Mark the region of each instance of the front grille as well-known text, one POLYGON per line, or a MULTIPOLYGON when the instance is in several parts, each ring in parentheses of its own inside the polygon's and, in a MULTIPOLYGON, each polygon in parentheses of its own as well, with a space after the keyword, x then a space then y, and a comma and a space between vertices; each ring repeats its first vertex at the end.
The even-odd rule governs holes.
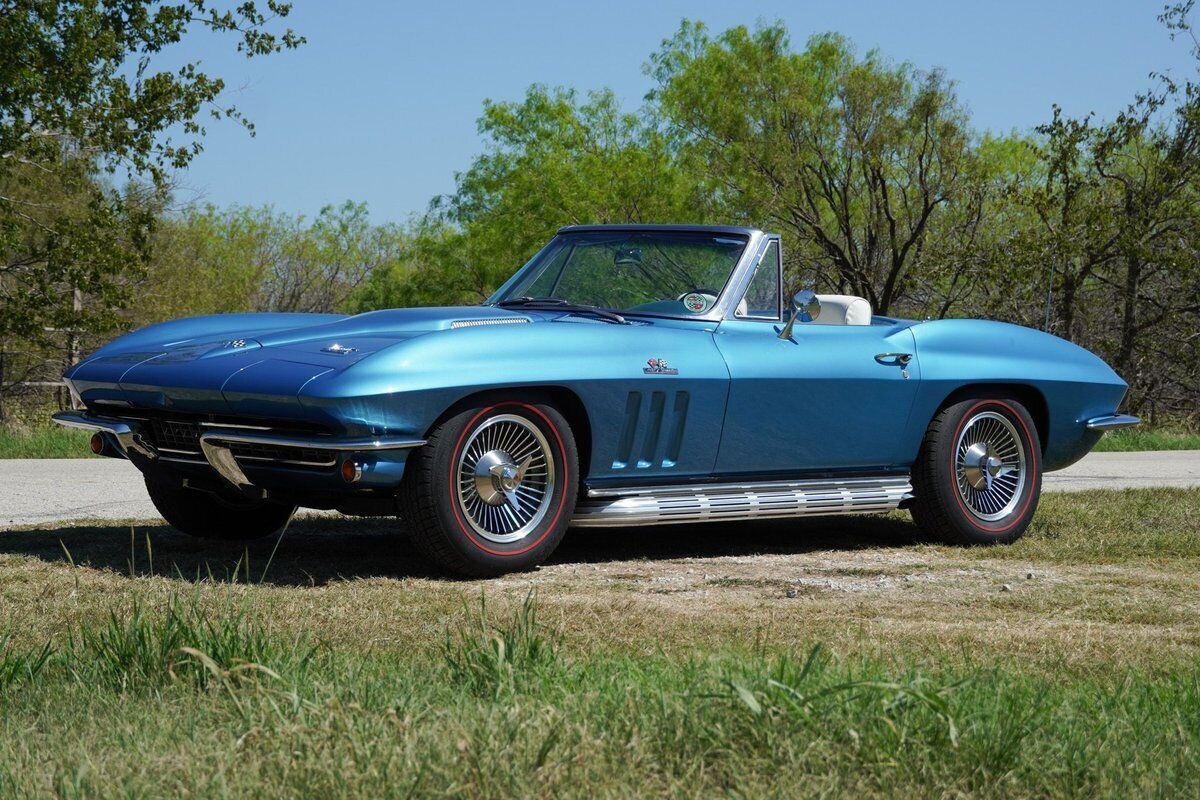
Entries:
POLYGON ((313 448, 294 447, 262 444, 238 443, 230 443, 229 448, 233 455, 240 460, 288 462, 314 466, 332 466, 336 461, 330 451, 313 448))
POLYGON ((199 454, 201 450, 199 439, 200 433, 199 427, 195 422, 187 421, 155 418, 150 420, 150 437, 154 445, 161 450, 199 454))
MULTIPOLYGON (((245 427, 250 432, 290 433, 304 435, 321 435, 329 431, 312 423, 292 422, 275 423, 271 421, 227 417, 214 415, 185 415, 157 410, 97 408, 97 412, 106 416, 127 419, 140 425, 142 436, 168 460, 203 462, 204 458, 200 444, 200 437, 209 427, 227 424, 232 428, 245 427)), ((332 451, 317 448, 285 446, 270 444, 229 443, 230 450, 237 460, 248 462, 276 462, 309 467, 330 467, 337 461, 332 451)))

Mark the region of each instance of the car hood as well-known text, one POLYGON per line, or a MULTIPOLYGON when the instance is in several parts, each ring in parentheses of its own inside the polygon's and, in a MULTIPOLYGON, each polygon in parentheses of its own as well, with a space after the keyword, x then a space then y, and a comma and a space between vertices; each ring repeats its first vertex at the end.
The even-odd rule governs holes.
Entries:
POLYGON ((67 379, 84 400, 215 413, 252 413, 258 416, 285 411, 275 406, 291 404, 303 385, 317 376, 349 367, 371 354, 414 337, 458 327, 531 322, 536 318, 492 307, 452 307, 384 310, 353 316, 282 314, 217 315, 154 325, 119 338, 67 372, 67 379))

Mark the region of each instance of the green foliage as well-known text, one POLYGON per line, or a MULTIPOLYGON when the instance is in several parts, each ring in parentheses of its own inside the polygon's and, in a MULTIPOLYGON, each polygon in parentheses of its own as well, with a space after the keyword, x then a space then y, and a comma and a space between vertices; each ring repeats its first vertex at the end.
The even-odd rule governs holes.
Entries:
MULTIPOLYGON (((54 379, 72 351, 79 352, 82 334, 109 335, 125 325, 118 311, 127 298, 126 277, 139 274, 149 255, 149 234, 155 214, 145 193, 134 188, 120 194, 97 183, 92 166, 85 158, 67 158, 52 168, 20 163, 8 168, 0 158, 0 399, 19 381, 54 379), (45 357, 57 350, 57 360, 45 357)), ((0 402, 0 418, 5 414, 0 402)))
POLYGON ((593 92, 582 102, 575 91, 532 86, 520 103, 486 103, 478 127, 485 140, 485 151, 459 179, 456 193, 435 202, 434 208, 463 232, 450 271, 465 273, 457 279, 478 301, 487 297, 518 265, 530 257, 563 225, 584 223, 702 221, 707 217, 695 180, 672 156, 666 139, 652 126, 634 114, 622 111, 611 91, 593 92))
POLYGON ((339 206, 325 206, 313 220, 267 208, 194 206, 162 221, 156 237, 154 268, 140 287, 140 302, 132 315, 134 327, 170 318, 203 314, 260 311, 331 312, 344 308, 369 275, 387 275, 402 259, 408 236, 395 225, 371 225, 365 204, 347 202, 339 206))
POLYGON ((713 37, 702 24, 685 22, 651 59, 648 70, 658 85, 652 96, 677 135, 688 162, 703 168, 712 191, 720 191, 731 215, 790 232, 792 273, 816 258, 823 268, 803 278, 866 297, 879 312, 886 313, 905 295, 924 250, 929 246, 938 215, 965 193, 972 155, 966 117, 947 78, 939 71, 923 72, 907 64, 891 64, 874 52, 858 59, 847 41, 836 35, 815 36, 801 52, 793 51, 783 25, 763 26, 751 31, 739 25, 713 37))
POLYGON ((421 306, 466 305, 478 303, 494 289, 468 261, 468 239, 461 230, 446 222, 431 216, 416 221, 407 232, 398 236, 394 257, 370 272, 346 301, 346 310, 357 313, 383 309, 421 306))
MULTIPOLYGON (((828 654, 820 645, 814 645, 801 660, 787 652, 760 671, 742 667, 741 674, 725 679, 730 701, 745 708, 754 719, 755 734, 769 738, 784 723, 819 726, 822 735, 831 735, 831 725, 843 720, 851 725, 860 718, 856 715, 846 720, 847 706, 875 707, 881 719, 891 722, 893 732, 911 724, 911 717, 929 713, 944 729, 946 747, 956 747, 959 743, 958 708, 952 704, 952 694, 970 678, 942 684, 922 675, 887 677, 869 675, 864 677, 848 676, 836 668, 828 654)), ((937 731, 926 731, 927 735, 936 741, 937 731)), ((853 729, 839 731, 843 736, 853 729)))
POLYGON ((183 168, 201 151, 202 115, 235 119, 252 128, 235 107, 220 102, 224 83, 192 61, 170 69, 158 68, 169 52, 197 29, 235 36, 238 50, 252 57, 299 46, 303 40, 289 30, 276 34, 266 29, 271 20, 288 15, 290 4, 267 0, 263 11, 250 1, 229 8, 204 0, 163 3, 153 0, 0 0, 0 397, 25 379, 48 377, 59 370, 40 353, 58 347, 66 363, 78 356, 79 337, 110 331, 118 325, 117 312, 130 297, 129 284, 148 262, 154 221, 160 210, 170 170, 183 168), (116 191, 107 178, 121 169, 150 186, 116 191))
POLYGON ((116 3, 87 0, 3 0, 0 30, 0 141, 0 154, 44 167, 60 159, 64 143, 91 154, 111 170, 122 164, 161 182, 167 168, 184 168, 200 150, 199 136, 205 131, 197 118, 205 111, 214 118, 242 119, 236 108, 219 103, 224 81, 202 71, 194 61, 172 70, 155 71, 156 57, 176 45, 197 28, 236 35, 238 50, 252 57, 299 46, 304 41, 289 29, 277 35, 265 29, 271 18, 288 16, 290 4, 267 0, 265 13, 248 1, 228 10, 208 0, 187 0, 169 5, 149 0, 116 3), (176 125, 185 133, 180 141, 166 134, 176 125))
POLYGON ((486 149, 459 178, 455 193, 433 200, 430 214, 413 226, 412 239, 401 262, 389 266, 382 274, 373 274, 349 306, 356 311, 404 305, 457 304, 482 302, 563 225, 604 222, 695 222, 711 218, 695 179, 673 155, 665 136, 638 115, 622 111, 612 91, 593 92, 582 101, 575 91, 534 85, 519 103, 486 102, 478 124, 486 149))

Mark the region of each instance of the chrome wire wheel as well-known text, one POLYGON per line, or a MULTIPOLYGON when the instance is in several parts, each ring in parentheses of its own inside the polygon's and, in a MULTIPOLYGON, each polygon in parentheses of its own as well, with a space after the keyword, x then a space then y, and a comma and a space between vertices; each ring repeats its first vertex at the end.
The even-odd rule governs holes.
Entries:
POLYGON ((1015 509, 1022 495, 1027 475, 1027 459, 1025 447, 1014 425, 1006 416, 994 411, 983 411, 974 415, 963 425, 955 446, 955 475, 958 493, 971 514, 984 521, 993 522, 1003 519, 1015 509))
POLYGON ((537 528, 550 509, 555 487, 555 471, 549 443, 539 428, 524 416, 505 414, 489 418, 473 431, 462 448, 457 467, 457 501, 470 527, 480 536, 492 542, 503 544, 521 540, 537 528))

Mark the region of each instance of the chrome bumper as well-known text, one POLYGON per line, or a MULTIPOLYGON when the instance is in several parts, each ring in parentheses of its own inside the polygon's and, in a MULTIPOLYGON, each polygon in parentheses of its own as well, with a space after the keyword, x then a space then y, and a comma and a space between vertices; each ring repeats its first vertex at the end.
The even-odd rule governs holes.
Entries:
POLYGON ((139 437, 136 424, 123 420, 89 415, 81 412, 66 411, 55 413, 51 418, 53 422, 67 427, 91 430, 110 434, 114 439, 122 455, 128 458, 131 450, 149 459, 156 459, 158 454, 154 447, 139 437))
POLYGON ((1135 426, 1141 423, 1140 418, 1133 416, 1112 414, 1114 415, 1105 415, 1087 420, 1086 425, 1087 429, 1101 432, 1135 426))
POLYGON ((355 453, 408 449, 424 446, 426 440, 407 437, 382 436, 350 438, 340 438, 324 436, 301 436, 221 428, 217 427, 205 431, 200 437, 200 444, 206 460, 230 484, 241 490, 251 489, 255 487, 242 470, 230 448, 230 444, 253 444, 303 448, 355 453))
MULTIPOLYGON (((200 446, 205 459, 214 470, 233 486, 243 491, 255 488, 243 471, 230 447, 235 444, 268 445, 322 450, 332 452, 359 453, 416 448, 425 444, 427 440, 409 437, 381 436, 340 438, 331 436, 282 434, 263 429, 245 429, 215 426, 210 424, 200 436, 200 446)), ((159 459, 159 451, 139 434, 138 422, 92 415, 80 412, 58 412, 51 417, 53 421, 64 426, 104 432, 113 436, 122 454, 128 458, 131 451, 150 460, 159 459)))

